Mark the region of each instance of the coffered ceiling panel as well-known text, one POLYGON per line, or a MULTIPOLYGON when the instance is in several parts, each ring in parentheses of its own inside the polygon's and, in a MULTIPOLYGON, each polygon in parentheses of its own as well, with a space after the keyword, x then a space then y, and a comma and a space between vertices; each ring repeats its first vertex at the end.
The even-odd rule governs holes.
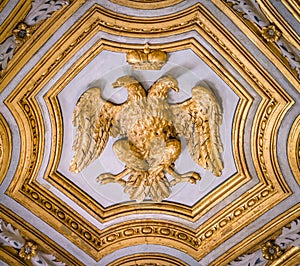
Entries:
POLYGON ((52 1, 40 0, 20 2, 11 0, 0 2, 1 19, 0 56, 1 81, 0 92, 0 209, 0 257, 3 265, 271 265, 299 265, 300 211, 300 135, 299 110, 300 74, 299 3, 292 1, 215 0, 211 1, 157 1, 129 0, 52 1))

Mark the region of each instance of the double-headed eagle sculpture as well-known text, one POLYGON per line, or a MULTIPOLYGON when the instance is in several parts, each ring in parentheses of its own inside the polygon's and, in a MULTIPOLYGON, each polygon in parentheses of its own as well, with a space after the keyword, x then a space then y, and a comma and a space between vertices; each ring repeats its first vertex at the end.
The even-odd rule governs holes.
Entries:
POLYGON ((140 202, 149 197, 155 202, 160 202, 171 194, 170 188, 180 182, 188 181, 195 184, 200 178, 199 174, 195 172, 180 174, 176 172, 174 163, 181 153, 181 146, 180 137, 185 136, 188 149, 193 160, 205 169, 211 172, 216 176, 220 176, 223 168, 223 163, 221 159, 221 154, 223 150, 219 132, 219 128, 222 122, 222 114, 220 106, 211 90, 200 86, 195 86, 192 90, 192 97, 184 102, 176 104, 170 104, 167 100, 169 90, 179 91, 177 80, 171 76, 165 76, 158 79, 147 92, 136 79, 130 76, 124 76, 119 78, 111 85, 115 88, 124 86, 128 91, 128 98, 126 102, 117 105, 102 98, 100 88, 90 88, 82 95, 75 108, 73 115, 73 124, 77 129, 73 145, 74 155, 70 167, 70 171, 77 173, 87 166, 100 156, 106 145, 110 136, 115 137, 122 137, 113 144, 113 150, 118 159, 125 163, 125 169, 116 175, 109 173, 101 174, 96 180, 102 184, 116 182, 124 186, 124 192, 128 193, 130 198, 140 202))

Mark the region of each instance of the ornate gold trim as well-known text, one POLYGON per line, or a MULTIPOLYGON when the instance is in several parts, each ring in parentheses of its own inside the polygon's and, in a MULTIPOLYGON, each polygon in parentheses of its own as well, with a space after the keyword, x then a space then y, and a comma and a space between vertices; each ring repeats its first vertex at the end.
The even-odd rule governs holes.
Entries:
MULTIPOLYGON (((97 259, 119 248, 121 242, 123 247, 138 243, 143 243, 146 236, 149 243, 173 246, 190 254, 198 260, 211 249, 217 246, 276 204, 291 194, 283 178, 276 157, 276 136, 280 122, 293 101, 278 84, 238 42, 200 4, 179 13, 155 19, 130 18, 111 12, 94 5, 86 15, 69 30, 39 62, 6 100, 6 104, 15 116, 21 132, 21 142, 27 144, 22 146, 20 161, 16 174, 7 192, 12 197, 45 220, 58 231, 64 230, 72 241, 79 243, 78 238, 80 238, 80 248, 97 259), (141 38, 167 36, 194 30, 210 42, 214 47, 242 76, 262 98, 254 119, 254 129, 251 139, 254 147, 253 152, 259 161, 255 163, 260 183, 211 218, 196 230, 191 230, 170 222, 156 220, 150 221, 144 220, 137 224, 125 222, 101 231, 85 220, 63 202, 35 181, 43 156, 42 143, 44 132, 41 113, 34 97, 68 59, 96 34, 99 30, 116 34, 141 38), (212 236, 219 239, 218 243, 210 240, 212 236), (152 24, 150 29, 146 22, 157 22, 152 24), (125 19, 128 27, 121 26, 125 19), (166 228, 176 230, 170 233, 166 228), (114 243, 106 245, 110 241, 114 243), (270 164, 266 165, 267 160, 270 164)), ((222 186, 207 200, 201 200, 191 208, 166 202, 165 205, 143 204, 139 212, 144 213, 148 212, 180 216, 193 222, 213 206, 208 202, 217 203, 250 179, 243 152, 243 135, 237 135, 243 130, 252 99, 247 92, 223 67, 217 60, 194 39, 188 39, 177 42, 157 45, 156 47, 169 52, 190 48, 205 62, 238 94, 241 99, 237 109, 233 129, 234 158, 237 164, 238 173, 222 186)), ((55 146, 61 146, 62 123, 56 96, 59 91, 97 54, 104 50, 125 52, 132 48, 141 49, 141 45, 115 43, 101 40, 75 63, 68 73, 53 87, 54 89, 45 96, 50 112, 55 115, 51 118, 54 125, 52 150, 59 149, 55 146)), ((82 202, 85 194, 59 174, 48 171, 57 169, 60 153, 51 154, 49 166, 45 177, 61 190, 61 183, 64 182, 64 193, 102 222, 127 214, 136 212, 136 205, 126 204, 120 213, 119 206, 113 207, 108 211, 97 207, 92 201, 82 202)))
MULTIPOLYGON (((226 265, 243 254, 245 254, 258 249, 263 245, 263 243, 274 235, 278 235, 281 229, 292 221, 299 217, 300 209, 300 204, 295 205, 295 206, 281 214, 258 230, 246 238, 238 244, 229 250, 218 258, 211 264, 212 266, 217 265, 226 265)), ((300 248, 296 248, 297 250, 293 249, 293 253, 288 249, 278 260, 279 261, 288 260, 288 258, 293 259, 294 253, 299 254, 300 248)), ((283 264, 273 264, 276 265, 281 265, 283 264)), ((275 263, 277 260, 272 262, 275 263)))
POLYGON ((10 13, 9 15, 1 25, 0 28, 1 29, 0 42, 1 43, 10 36, 12 35, 12 32, 15 27, 20 21, 24 20, 31 7, 31 1, 24 1, 22 2, 18 1, 16 6, 14 8, 10 13))
POLYGON ((281 0, 281 1, 286 7, 293 15, 300 23, 300 1, 298 0, 281 0))
POLYGON ((300 248, 296 247, 292 247, 292 248, 288 250, 278 259, 270 263, 269 265, 272 266, 291 265, 289 266, 299 265, 300 263, 300 248))
POLYGON ((144 9, 148 10, 153 9, 159 9, 175 5, 183 1, 184 0, 110 0, 111 2, 124 6, 132 8, 140 9, 144 9))
POLYGON ((11 159, 12 148, 12 144, 11 133, 9 127, 2 114, 0 112, 0 184, 2 183, 5 177, 9 167, 11 159))
MULTIPOLYGON (((40 232, 29 223, 22 219, 17 214, 12 212, 9 208, 1 204, 0 205, 0 218, 7 222, 11 224, 21 232, 25 239, 30 239, 39 245, 40 249, 52 254, 58 259, 65 262, 70 265, 83 265, 79 260, 67 252, 53 240, 40 232)), ((0 250, 2 249, 3 252, 5 252, 3 258, 7 263, 18 262, 18 264, 10 264, 13 265, 28 265, 22 260, 21 260, 16 249, 8 247, 4 247, 0 244, 0 250)))
MULTIPOLYGON (((224 12, 249 38, 274 64, 280 66, 281 71, 287 78, 295 88, 300 92, 299 77, 296 70, 292 69, 287 58, 284 57, 281 52, 277 46, 274 42, 267 42, 262 36, 262 31, 256 24, 251 21, 244 18, 242 13, 234 9, 231 3, 224 0, 212 0, 212 2, 224 12)), ((269 12, 265 6, 269 4, 273 14, 267 14, 269 19, 274 22, 276 27, 280 29, 286 39, 291 43, 295 45, 299 50, 299 39, 296 34, 291 27, 287 24, 273 7, 270 2, 266 1, 257 1, 259 2, 263 12, 269 12)))
POLYGON ((139 266, 148 266, 152 265, 154 266, 158 265, 171 266, 171 265, 176 266, 187 266, 189 265, 179 259, 167 254, 157 253, 142 253, 138 254, 135 254, 123 257, 116 260, 115 260, 107 265, 108 266, 130 266, 134 265, 139 266))
POLYGON ((282 33, 282 34, 285 39, 299 50, 300 50, 300 41, 299 36, 280 14, 272 4, 270 1, 266 0, 256 0, 259 5, 262 11, 272 24, 275 24, 282 33))
POLYGON ((288 157, 290 166, 295 178, 299 185, 300 185, 300 115, 299 115, 294 122, 291 128, 288 140, 288 157))
MULTIPOLYGON (((1 76, 2 81, 2 85, 0 89, 0 92, 6 87, 10 80, 14 77, 15 73, 19 71, 29 60, 31 55, 35 53, 39 48, 43 46, 46 41, 51 37, 52 33, 74 13, 86 0, 77 0, 72 2, 68 5, 63 8, 64 9, 53 13, 50 18, 47 19, 38 23, 38 28, 35 24, 33 27, 34 34, 22 45, 18 48, 13 57, 10 61, 6 69, 2 71, 1 76)), ((6 36, 0 43, 4 40, 11 35, 13 35, 12 31, 17 25, 19 21, 20 23, 20 18, 24 19, 26 15, 30 9, 30 1, 25 1, 25 3, 19 2, 15 9, 5 21, 3 25, 6 35, 2 34, 1 37, 6 36)))

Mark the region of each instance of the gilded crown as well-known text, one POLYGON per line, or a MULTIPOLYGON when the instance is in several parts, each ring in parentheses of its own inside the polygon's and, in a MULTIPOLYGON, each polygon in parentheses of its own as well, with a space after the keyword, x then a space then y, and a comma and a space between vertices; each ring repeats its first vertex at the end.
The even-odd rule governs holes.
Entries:
POLYGON ((150 50, 149 46, 150 45, 146 44, 143 50, 133 50, 127 53, 126 58, 128 63, 136 70, 157 70, 161 69, 164 64, 165 64, 167 59, 167 55, 165 52, 158 50, 150 50))

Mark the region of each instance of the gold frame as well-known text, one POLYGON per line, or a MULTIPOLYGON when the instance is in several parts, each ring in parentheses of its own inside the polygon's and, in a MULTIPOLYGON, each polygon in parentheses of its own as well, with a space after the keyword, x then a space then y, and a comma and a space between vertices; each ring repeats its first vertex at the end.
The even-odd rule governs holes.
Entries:
MULTIPOLYGON (((62 232, 85 252, 97 260, 119 248, 144 243, 146 237, 148 243, 164 245, 174 247, 188 253, 198 260, 214 248, 291 194, 290 190, 281 174, 276 155, 276 137, 281 120, 294 102, 277 83, 224 27, 201 5, 199 4, 180 12, 159 18, 146 18, 130 17, 109 11, 96 5, 91 8, 84 17, 73 26, 36 65, 9 96, 5 102, 15 117, 20 130, 22 144, 19 165, 14 178, 6 193, 55 228, 58 232, 62 232), (35 100, 35 96, 55 73, 93 36, 99 31, 131 37, 142 38, 153 38, 188 32, 193 30, 209 41, 218 52, 230 63, 253 88, 262 99, 254 119, 251 140, 254 164, 260 182, 195 230, 187 228, 183 225, 163 220, 146 220, 131 222, 124 222, 102 230, 98 229, 38 183, 35 179, 40 167, 43 156, 44 129, 42 115, 35 100), (213 235, 215 241, 211 241, 213 235)), ((158 44, 156 48, 169 52, 190 48, 203 60, 242 98, 237 108, 233 129, 233 141, 238 141, 238 145, 234 146, 234 153, 238 174, 204 200, 199 202, 198 207, 193 209, 169 203, 167 209, 158 204, 140 204, 140 213, 154 212, 176 215, 194 222, 207 211, 250 179, 243 150, 243 137, 237 134, 243 128, 252 99, 245 89, 193 38, 172 43, 158 44), (218 198, 213 205, 208 205, 207 202, 218 198)), ((52 121, 57 127, 55 134, 61 138, 62 123, 58 110, 56 95, 74 75, 84 67, 93 56, 105 49, 124 53, 130 49, 143 49, 142 45, 109 42, 104 40, 97 43, 93 50, 87 53, 76 62, 81 68, 72 67, 72 76, 66 76, 64 81, 59 81, 45 99, 54 116, 52 121)), ((119 208, 112 208, 109 214, 96 208, 96 204, 91 208, 82 202, 83 192, 66 181, 65 186, 69 191, 64 193, 102 222, 130 213, 136 205, 126 204, 123 213, 118 213, 119 208)), ((52 154, 48 169, 49 177, 44 177, 58 188, 62 178, 49 170, 58 163, 59 155, 52 154)), ((22 59, 18 61, 16 56, 12 69, 17 70, 25 63, 22 59)), ((35 52, 36 46, 28 47, 18 54, 18 58, 25 50, 31 55, 35 52)), ((8 84, 12 77, 12 73, 10 69, 4 77, 4 84, 8 84)), ((61 21, 57 17, 55 21, 47 20, 42 26, 47 27, 61 21)), ((54 145, 58 148, 63 144, 59 138, 54 145)))
POLYGON ((11 133, 8 125, 3 115, 0 112, 0 184, 2 183, 5 177, 9 167, 11 161, 12 147, 12 142, 11 133))
POLYGON ((281 0, 281 1, 286 7, 293 15, 300 23, 300 1, 298 0, 281 0))
POLYGON ((299 185, 300 187, 300 115, 299 115, 294 122, 291 128, 288 140, 288 157, 290 166, 295 178, 299 185))

